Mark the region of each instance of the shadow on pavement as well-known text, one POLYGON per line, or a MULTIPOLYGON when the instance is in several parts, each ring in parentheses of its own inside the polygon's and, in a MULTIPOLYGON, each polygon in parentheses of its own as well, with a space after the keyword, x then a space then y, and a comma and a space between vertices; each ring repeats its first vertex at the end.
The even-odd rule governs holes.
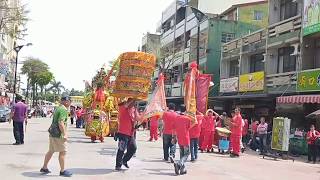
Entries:
POLYGON ((176 176, 176 173, 175 175, 173 168, 172 171, 173 172, 168 172, 171 171, 170 169, 143 169, 147 171, 153 171, 147 174, 153 175, 166 176, 176 176), (165 171, 167 172, 162 172, 165 171))
POLYGON ((140 161, 147 162, 160 162, 165 163, 165 161, 161 159, 143 159, 140 161))
POLYGON ((58 177, 58 175, 49 175, 51 174, 47 175, 42 174, 38 171, 33 171, 31 172, 23 172, 22 174, 24 177, 37 178, 41 179, 46 178, 54 177, 58 177))
POLYGON ((71 169, 67 169, 69 170, 75 175, 102 175, 109 174, 113 172, 116 172, 112 169, 96 169, 80 168, 73 168, 71 169))
POLYGON ((101 155, 110 155, 115 156, 117 152, 117 148, 103 148, 99 151, 96 151, 101 155))

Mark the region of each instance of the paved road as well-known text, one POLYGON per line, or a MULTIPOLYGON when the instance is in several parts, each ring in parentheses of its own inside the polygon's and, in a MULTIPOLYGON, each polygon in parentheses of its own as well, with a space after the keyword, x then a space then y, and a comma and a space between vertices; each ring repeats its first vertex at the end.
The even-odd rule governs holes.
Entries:
MULTIPOLYGON (((123 180, 130 179, 159 179, 164 180, 175 179, 194 180, 198 179, 205 180, 213 179, 218 180, 222 179, 235 180, 295 180, 307 179, 320 180, 320 164, 308 164, 301 162, 266 160, 254 155, 244 154, 238 159, 231 159, 227 156, 205 153, 200 155, 199 162, 187 164, 188 174, 184 176, 176 177, 174 173, 172 164, 162 162, 162 145, 160 141, 156 142, 147 142, 148 137, 146 132, 138 132, 138 148, 137 157, 130 161, 131 169, 123 172, 115 172, 114 169, 116 149, 116 142, 111 138, 107 138, 105 143, 90 143, 89 139, 85 137, 82 129, 77 129, 73 127, 69 127, 70 136, 68 149, 67 166, 75 175, 70 179, 86 179, 90 180, 109 179, 119 179, 123 180)), ((25 145, 17 146, 13 146, 12 125, 7 123, 0 123, 0 180, 27 179, 64 179, 58 176, 59 168, 56 154, 48 167, 54 172, 47 176, 41 176, 38 172, 42 164, 43 158, 48 146, 48 136, 47 129, 50 123, 50 119, 33 119, 29 122, 26 136, 25 145)))

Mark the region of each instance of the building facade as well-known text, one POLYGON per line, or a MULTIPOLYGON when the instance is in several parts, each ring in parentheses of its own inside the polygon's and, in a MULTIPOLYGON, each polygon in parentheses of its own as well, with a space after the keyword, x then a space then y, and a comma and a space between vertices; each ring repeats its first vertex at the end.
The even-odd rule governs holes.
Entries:
MULTIPOLYGON (((161 21, 158 29, 161 33, 160 41, 161 45, 160 52, 160 58, 166 78, 166 91, 168 99, 173 100, 183 101, 183 81, 191 62, 196 61, 197 43, 197 33, 198 21, 190 8, 178 3, 181 1, 175 1, 163 12, 161 21)), ((267 2, 252 3, 248 3, 244 5, 238 5, 237 8, 241 9, 242 15, 236 20, 232 20, 222 19, 223 15, 212 14, 216 9, 215 1, 187 0, 188 5, 196 8, 205 13, 207 17, 204 21, 200 23, 200 44, 199 48, 200 54, 200 70, 204 73, 212 74, 215 85, 209 94, 213 96, 218 95, 219 89, 220 76, 219 69, 220 71, 221 44, 232 40, 236 38, 257 30, 262 26, 264 19, 256 20, 262 23, 255 25, 246 22, 246 7, 260 12, 262 3, 266 7, 267 2)))
POLYGON ((249 35, 224 44, 222 49, 220 91, 220 99, 224 100, 224 105, 226 110, 230 110, 236 106, 243 107, 244 112, 253 117, 268 116, 266 117, 283 116, 291 118, 293 127, 306 126, 305 116, 320 108, 319 104, 320 100, 319 94, 320 88, 320 41, 319 37, 320 33, 320 13, 315 9, 320 8, 320 1, 312 1, 306 0, 302 1, 290 0, 269 0, 269 26, 249 35))

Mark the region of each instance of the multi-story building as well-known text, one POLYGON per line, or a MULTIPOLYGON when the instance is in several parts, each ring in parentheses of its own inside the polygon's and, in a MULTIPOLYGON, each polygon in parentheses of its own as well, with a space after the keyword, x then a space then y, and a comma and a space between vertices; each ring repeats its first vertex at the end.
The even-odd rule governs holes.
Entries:
POLYGON ((320 33, 320 22, 319 18, 320 14, 315 7, 320 8, 320 2, 307 0, 303 1, 289 0, 269 0, 269 26, 256 32, 244 37, 236 39, 223 45, 223 50, 221 64, 220 99, 224 100, 226 110, 230 110, 236 106, 243 107, 243 111, 252 117, 267 116, 272 117, 276 115, 287 116, 293 120, 293 126, 306 125, 303 121, 298 121, 304 119, 307 114, 319 109, 320 98, 319 94, 320 88, 320 41, 319 37, 320 33))
MULTIPOLYGON (((183 6, 176 2, 172 4, 163 12, 162 17, 160 31, 161 29, 161 55, 160 60, 164 62, 162 63, 166 76, 166 91, 168 99, 176 99, 180 101, 183 101, 183 81, 191 62, 196 61, 197 41, 197 31, 199 23, 195 16, 189 7, 183 6)), ((211 14, 212 12, 216 12, 216 5, 214 1, 200 0, 188 0, 188 5, 198 9, 206 14, 207 16, 204 21, 200 23, 200 44, 199 48, 200 60, 199 59, 200 70, 205 73, 212 74, 215 85, 211 91, 211 95, 217 95, 219 88, 219 68, 221 52, 221 44, 223 43, 257 30, 263 25, 263 22, 267 14, 266 10, 268 9, 266 1, 255 3, 250 3, 238 5, 230 9, 238 8, 245 14, 245 8, 251 8, 252 12, 252 16, 254 16, 254 10, 258 11, 257 24, 256 26, 246 22, 247 16, 244 15, 235 19, 229 20, 224 17, 230 12, 226 12, 223 15, 211 14), (261 8, 262 3, 265 7, 265 9, 261 8), (266 12, 264 16, 262 15, 266 12)))

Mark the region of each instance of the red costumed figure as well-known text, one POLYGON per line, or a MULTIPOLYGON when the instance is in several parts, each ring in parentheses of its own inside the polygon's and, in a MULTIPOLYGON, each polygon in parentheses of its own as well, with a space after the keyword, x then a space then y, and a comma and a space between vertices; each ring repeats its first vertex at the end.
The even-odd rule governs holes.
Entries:
POLYGON ((235 115, 232 119, 231 126, 231 134, 230 138, 232 143, 231 142, 232 148, 232 153, 229 155, 232 157, 239 157, 240 153, 240 148, 241 150, 240 143, 240 138, 242 135, 242 118, 240 113, 240 109, 238 108, 236 108, 235 111, 235 115))
POLYGON ((150 125, 150 137, 149 141, 153 141, 153 138, 156 142, 158 139, 158 122, 159 116, 153 116, 152 118, 151 116, 150 125))
POLYGON ((212 151, 213 151, 212 146, 214 137, 215 129, 216 117, 212 114, 214 114, 212 109, 209 109, 207 112, 206 116, 204 117, 205 121, 204 120, 205 126, 204 124, 205 130, 204 137, 204 141, 202 145, 201 150, 203 151, 207 150, 207 152, 212 151))

